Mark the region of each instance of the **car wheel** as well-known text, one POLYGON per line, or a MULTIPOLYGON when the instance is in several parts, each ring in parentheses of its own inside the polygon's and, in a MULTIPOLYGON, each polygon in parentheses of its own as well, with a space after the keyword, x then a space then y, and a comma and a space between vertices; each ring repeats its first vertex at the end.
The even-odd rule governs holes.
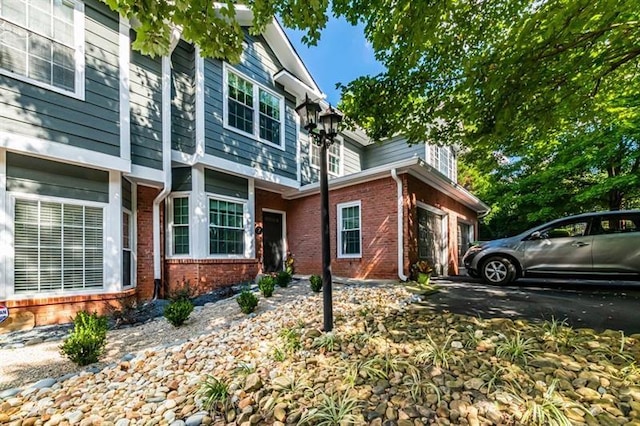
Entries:
POLYGON ((508 259, 503 257, 491 257, 484 262, 481 271, 483 279, 489 283, 499 285, 504 285, 509 283, 516 278, 516 269, 512 262, 508 259))

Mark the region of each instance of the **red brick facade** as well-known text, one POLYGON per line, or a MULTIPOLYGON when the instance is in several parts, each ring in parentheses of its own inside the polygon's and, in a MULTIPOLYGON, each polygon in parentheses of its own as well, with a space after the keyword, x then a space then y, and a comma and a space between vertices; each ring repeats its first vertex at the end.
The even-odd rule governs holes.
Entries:
MULTIPOLYGON (((137 284, 137 297, 142 300, 152 299, 154 288, 153 223, 153 216, 152 209, 153 201, 159 193, 160 189, 139 185, 137 185, 137 270, 136 274, 137 284)), ((161 217, 162 219, 164 210, 162 204, 160 208, 161 217)))
POLYGON ((258 272, 258 263, 256 259, 167 259, 165 262, 165 274, 166 284, 170 291, 180 288, 187 282, 192 290, 199 294, 206 293, 216 289, 247 281, 253 280, 258 272))

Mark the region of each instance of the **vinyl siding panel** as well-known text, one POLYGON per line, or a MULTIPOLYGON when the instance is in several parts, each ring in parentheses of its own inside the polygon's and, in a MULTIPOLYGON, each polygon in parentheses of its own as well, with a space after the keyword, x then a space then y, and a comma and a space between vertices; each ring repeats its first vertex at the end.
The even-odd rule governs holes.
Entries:
POLYGON ((223 127, 223 89, 223 67, 221 61, 209 59, 205 59, 205 137, 206 153, 228 160, 293 179, 297 179, 295 99, 286 93, 282 87, 273 83, 271 76, 282 67, 262 37, 246 37, 247 47, 244 52, 240 63, 233 66, 234 69, 285 98, 285 151, 281 150, 223 127))
POLYGON ((12 192, 42 195, 108 203, 109 190, 108 185, 108 172, 46 160, 39 158, 21 155, 7 152, 7 190, 12 192))
POLYGON ((208 169, 205 169, 205 192, 213 194, 217 194, 227 196, 244 199, 248 199, 248 180, 243 178, 208 169))
POLYGON ((348 175, 362 171, 363 167, 364 147, 348 138, 343 137, 343 147, 344 175, 348 175))
POLYGON ((85 101, 80 100, 1 75, 0 76, 0 129, 25 136, 40 138, 72 146, 89 149, 99 152, 116 156, 120 156, 119 117, 118 29, 119 24, 117 15, 109 10, 107 6, 94 0, 85 2, 85 101))
MULTIPOLYGON (((131 111, 130 115, 131 127, 131 159, 133 164, 139 165, 156 169, 162 169, 162 123, 161 119, 162 97, 162 66, 160 58, 152 58, 143 55, 132 49, 130 61, 130 105, 131 111)), ((131 31, 131 40, 135 40, 135 32, 131 31)))
POLYGON ((172 192, 186 192, 192 190, 192 175, 190 167, 180 167, 172 169, 172 192))
POLYGON ((172 82, 171 86, 172 94, 172 149, 191 154, 195 153, 195 48, 191 45, 181 40, 172 54, 172 82))
POLYGON ((407 145, 405 137, 395 137, 388 141, 378 144, 367 146, 364 151, 364 164, 367 169, 402 160, 418 157, 425 159, 425 144, 407 145))

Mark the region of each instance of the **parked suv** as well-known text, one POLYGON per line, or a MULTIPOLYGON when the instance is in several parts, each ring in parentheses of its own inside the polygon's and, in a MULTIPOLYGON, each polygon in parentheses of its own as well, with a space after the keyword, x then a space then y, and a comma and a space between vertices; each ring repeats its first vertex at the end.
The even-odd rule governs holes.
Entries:
POLYGON ((640 210, 593 212, 556 220, 529 230, 513 237, 485 242, 470 248, 464 256, 463 261, 469 275, 473 277, 481 277, 486 281, 493 284, 506 284, 520 277, 538 274, 628 275, 640 275, 640 210))

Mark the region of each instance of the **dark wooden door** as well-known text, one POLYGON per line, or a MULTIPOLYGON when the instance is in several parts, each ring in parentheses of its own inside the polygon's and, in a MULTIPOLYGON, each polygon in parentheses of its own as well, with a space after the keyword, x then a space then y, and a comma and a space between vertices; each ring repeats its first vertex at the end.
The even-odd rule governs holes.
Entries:
POLYGON ((283 270, 284 250, 283 227, 283 215, 279 213, 269 212, 263 212, 263 260, 264 272, 275 272, 283 270))

